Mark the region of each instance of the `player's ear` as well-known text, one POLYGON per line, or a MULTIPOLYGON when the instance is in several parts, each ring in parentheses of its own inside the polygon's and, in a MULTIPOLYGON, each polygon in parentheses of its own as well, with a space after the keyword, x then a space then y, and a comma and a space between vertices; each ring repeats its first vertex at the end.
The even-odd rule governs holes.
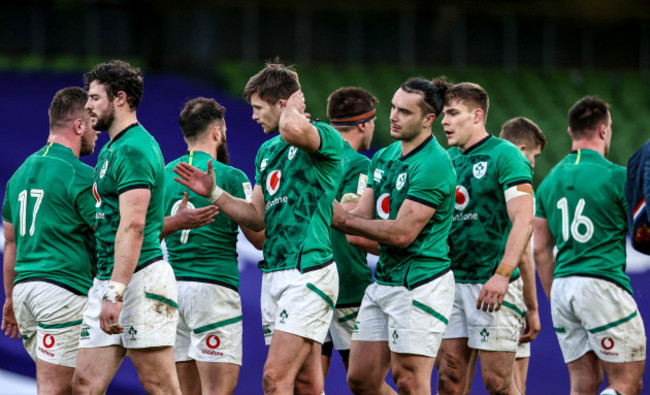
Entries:
POLYGON ((114 100, 115 104, 120 105, 120 106, 125 104, 127 102, 126 99, 127 96, 125 92, 123 91, 118 91, 114 98, 114 100))
POLYGON ((425 123, 424 121, 423 127, 430 128, 432 125, 435 120, 436 116, 434 113, 429 113, 425 118, 425 123))
POLYGON ((568 127, 567 130, 568 135, 572 137, 573 137, 573 133, 570 127, 568 127))
POLYGON ((73 129, 75 133, 75 134, 80 135, 82 134, 83 120, 79 118, 78 118, 73 121, 73 129))
POLYGON ((286 106, 287 102, 287 99, 277 99, 279 100, 276 103, 276 105, 280 106, 278 107, 283 110, 286 106))

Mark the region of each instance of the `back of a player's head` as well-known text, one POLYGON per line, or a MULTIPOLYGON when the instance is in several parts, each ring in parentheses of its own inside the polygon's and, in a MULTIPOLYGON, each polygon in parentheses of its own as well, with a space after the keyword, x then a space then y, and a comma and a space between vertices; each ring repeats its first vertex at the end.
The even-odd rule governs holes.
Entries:
POLYGON ((87 92, 78 87, 68 87, 58 91, 53 98, 48 111, 50 131, 61 127, 86 113, 84 108, 88 98, 87 92))
POLYGON ((343 131, 361 123, 369 122, 376 118, 376 112, 375 105, 379 100, 369 92, 359 87, 344 87, 336 90, 328 97, 327 104, 327 115, 330 120, 331 125, 343 131))
POLYGON ((525 145, 528 147, 534 147, 539 146, 541 151, 546 145, 546 138, 540 127, 528 118, 522 117, 516 117, 505 122, 502 127, 499 137, 507 140, 517 145, 525 145))
POLYGON ((470 108, 481 108, 484 114, 484 118, 486 119, 489 108, 489 98, 486 91, 478 84, 470 82, 462 82, 451 86, 447 91, 445 99, 445 105, 448 105, 453 102, 459 102, 470 108))
POLYGON ((91 83, 96 81, 105 87, 109 100, 112 100, 121 91, 125 92, 127 102, 132 110, 136 110, 143 96, 143 78, 140 68, 133 67, 129 63, 119 60, 112 60, 108 62, 96 65, 93 69, 84 74, 85 89, 88 90, 91 83))
POLYGON ((263 69, 249 79, 244 89, 244 97, 246 101, 250 103, 252 94, 257 93, 261 99, 269 103, 274 104, 280 99, 287 99, 295 92, 300 89, 298 76, 293 67, 277 63, 267 63, 263 69))
POLYGON ((607 122, 609 111, 609 104, 597 97, 591 96, 586 96, 577 101, 568 112, 569 124, 573 138, 580 139, 593 137, 598 126, 602 123, 607 122))
POLYGON ((444 98, 447 90, 450 84, 443 78, 436 79, 432 81, 427 80, 423 78, 417 77, 408 80, 401 85, 400 89, 408 93, 415 93, 420 95, 421 99, 419 105, 423 112, 423 114, 429 114, 433 113, 436 117, 441 113, 444 106, 444 98))
POLYGON ((216 123, 223 126, 226 109, 213 99, 209 98, 200 97, 188 100, 180 114, 179 123, 183 134, 187 141, 195 141, 201 137, 210 127, 216 123))

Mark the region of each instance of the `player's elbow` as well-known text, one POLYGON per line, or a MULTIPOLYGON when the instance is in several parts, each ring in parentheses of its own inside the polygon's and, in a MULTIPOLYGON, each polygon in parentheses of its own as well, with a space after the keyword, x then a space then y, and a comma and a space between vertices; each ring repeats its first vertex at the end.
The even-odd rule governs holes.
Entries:
POLYGON ((406 248, 413 243, 417 235, 414 236, 408 233, 398 233, 400 234, 395 234, 392 238, 392 244, 400 248, 406 248))
POLYGON ((144 234, 145 226, 145 220, 138 220, 134 219, 129 221, 125 223, 123 227, 126 233, 127 233, 138 238, 142 238, 144 234))

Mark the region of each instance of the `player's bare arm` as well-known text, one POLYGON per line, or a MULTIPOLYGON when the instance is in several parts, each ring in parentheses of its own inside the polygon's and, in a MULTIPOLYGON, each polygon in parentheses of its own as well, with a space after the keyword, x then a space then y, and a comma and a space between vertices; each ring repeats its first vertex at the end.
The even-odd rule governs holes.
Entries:
POLYGON ((534 259, 543 289, 549 301, 555 266, 555 257, 553 253, 553 248, 555 244, 547 219, 538 217, 535 219, 534 230, 534 259))
POLYGON ((200 227, 208 224, 214 222, 214 218, 219 212, 218 207, 214 205, 211 205, 194 209, 186 207, 189 200, 187 192, 185 192, 182 201, 174 215, 165 217, 163 227, 160 238, 161 240, 174 233, 181 230, 192 229, 200 227))
POLYGON ((284 110, 280 116, 279 123, 279 131, 285 141, 289 144, 309 153, 317 151, 320 147, 321 143, 321 137, 317 129, 311 124, 309 119, 305 113, 305 99, 301 90, 297 90, 287 99, 284 110))
POLYGON ((534 340, 541 329, 541 324, 539 316, 537 294, 536 288, 534 264, 531 251, 531 244, 529 240, 521 259, 519 266, 521 275, 523 282, 523 294, 524 302, 527 311, 525 319, 526 323, 525 331, 520 338, 520 343, 525 343, 534 340))
POLYGON ((380 243, 393 245, 403 248, 408 247, 417 237, 435 212, 434 208, 406 199, 398 212, 395 220, 372 220, 349 214, 341 205, 335 202, 332 226, 336 229, 346 233, 366 237, 375 240, 380 243))
POLYGON ((16 277, 15 267, 16 255, 16 245, 14 235, 14 227, 12 223, 3 221, 4 242, 3 265, 3 270, 4 288, 6 297, 3 309, 2 322, 0 330, 5 331, 5 335, 13 339, 20 336, 16 319, 14 314, 12 297, 14 281, 16 277))
POLYGON ((506 202, 507 210, 512 226, 507 241, 504 255, 496 272, 484 285, 477 301, 477 309, 482 309, 490 312, 499 310, 509 286, 510 275, 517 267, 526 246, 531 236, 533 225, 533 204, 532 187, 528 184, 524 184, 522 189, 530 189, 529 193, 525 193, 520 196, 512 198, 506 202))
POLYGON ((204 172, 184 162, 180 162, 173 170, 179 176, 173 179, 201 196, 205 197, 218 206, 220 211, 239 224, 247 227, 255 231, 260 231, 265 228, 264 219, 264 201, 262 189, 259 185, 256 185, 253 190, 252 202, 249 202, 244 199, 236 198, 224 191, 214 183, 214 171, 211 159, 208 163, 208 172, 204 172))
POLYGON ((126 285, 128 285, 137 265, 143 243, 147 210, 152 192, 148 189, 134 189, 120 194, 119 200, 120 222, 115 237, 115 250, 114 265, 108 290, 104 297, 105 301, 100 314, 100 326, 103 331, 110 334, 122 333, 123 328, 119 323, 119 316, 123 306, 122 299, 126 285))
POLYGON ((266 238, 264 229, 260 231, 255 231, 251 229, 244 226, 239 226, 246 238, 256 249, 261 250, 264 242, 266 238))
MULTIPOLYGON (((379 247, 377 242, 361 236, 351 235, 347 234, 346 237, 347 241, 352 245, 364 251, 375 255, 379 255, 379 247)), ((354 194, 357 198, 356 201, 352 201, 344 202, 346 197, 347 196, 343 196, 341 205, 347 212, 352 212, 358 207, 358 203, 360 199, 359 195, 354 194)))

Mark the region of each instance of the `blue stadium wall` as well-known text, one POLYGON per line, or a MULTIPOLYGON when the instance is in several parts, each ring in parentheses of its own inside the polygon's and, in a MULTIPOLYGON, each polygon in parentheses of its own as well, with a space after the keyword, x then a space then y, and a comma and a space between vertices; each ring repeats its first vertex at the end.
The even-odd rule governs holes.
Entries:
MULTIPOLYGON (((198 96, 213 97, 226 107, 227 135, 232 165, 243 170, 254 182, 254 157, 259 146, 268 138, 251 118, 251 107, 242 99, 172 75, 145 75, 144 97, 137 112, 139 121, 157 138, 167 162, 181 156, 186 148, 178 124, 178 115, 185 101, 198 96)), ((0 73, 0 134, 0 193, 3 197, 5 185, 11 175, 25 158, 45 144, 48 132, 47 108, 56 91, 67 86, 81 86, 82 74, 38 73, 0 73)), ((240 292, 243 301, 244 327, 243 364, 236 394, 262 394, 261 378, 267 349, 264 345, 259 308, 261 274, 257 267, 258 253, 251 252, 250 248, 242 248, 240 256, 241 283, 240 292)), ((569 393, 569 379, 552 326, 548 302, 538 282, 540 312, 543 329, 532 347, 528 384, 528 394, 569 393)), ((35 377, 35 365, 24 350, 20 341, 0 335, 0 369, 35 377)), ((641 315, 647 319, 650 315, 650 295, 646 290, 650 281, 650 257, 630 255, 628 269, 641 315)), ((144 394, 130 360, 126 360, 109 388, 109 394, 144 394)), ((337 354, 326 382, 326 394, 350 394, 345 383, 345 372, 337 354)), ((95 155, 83 159, 91 166, 95 166, 97 153, 108 140, 107 133, 101 133, 95 155)), ((478 376, 473 385, 473 393, 486 393, 478 376)), ((434 127, 434 132, 442 137, 439 122, 434 127)), ((650 375, 643 376, 647 388, 650 384, 650 375)), ((431 384, 436 386, 435 371, 431 384)))

